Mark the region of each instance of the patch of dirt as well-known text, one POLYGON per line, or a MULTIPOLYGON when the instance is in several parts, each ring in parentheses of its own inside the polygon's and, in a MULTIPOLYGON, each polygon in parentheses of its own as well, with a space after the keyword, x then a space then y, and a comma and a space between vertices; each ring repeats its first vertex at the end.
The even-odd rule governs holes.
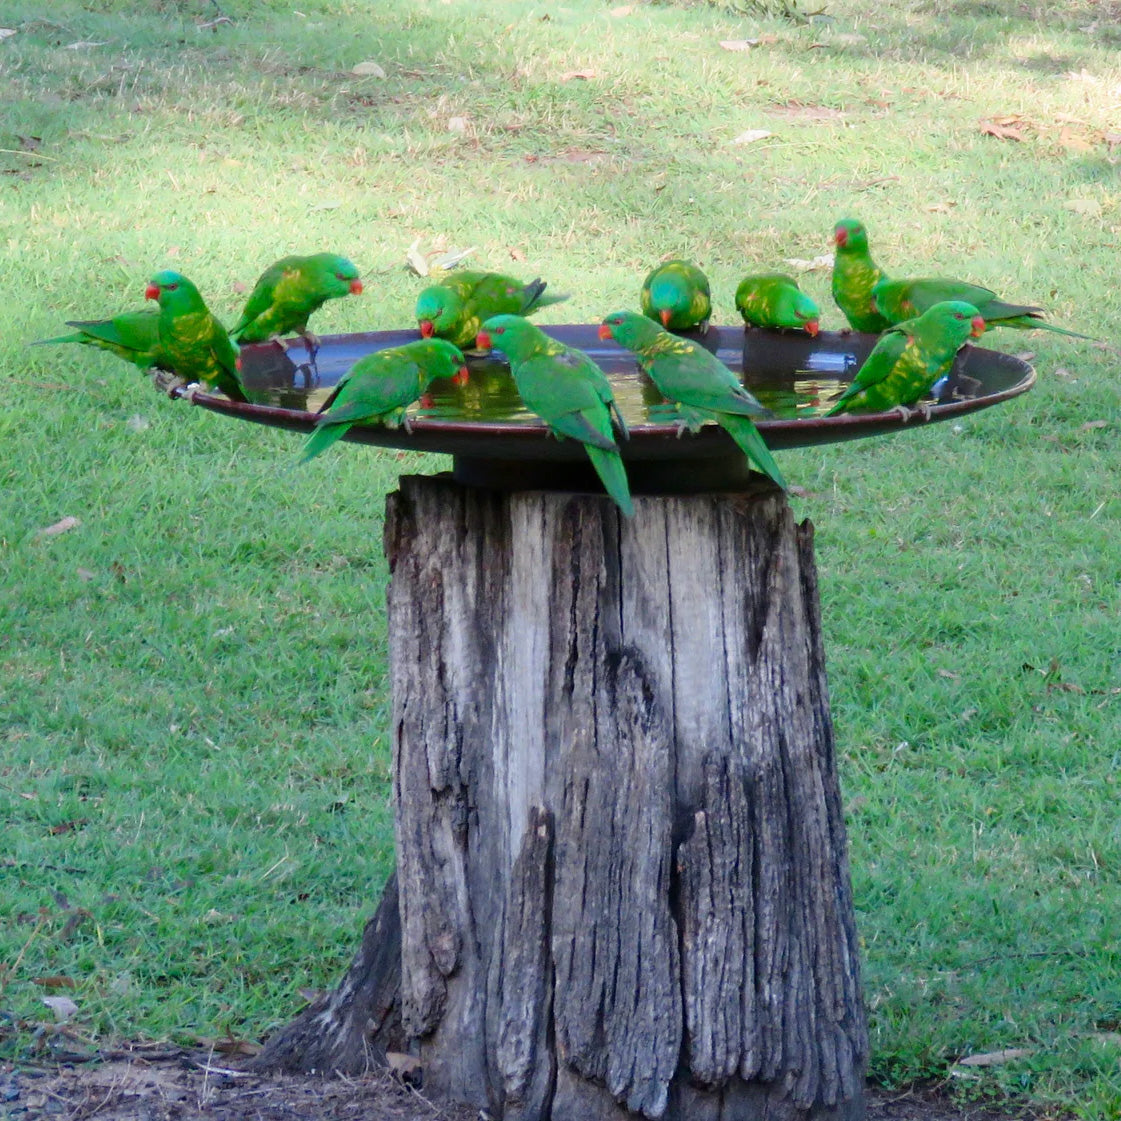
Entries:
MULTIPOLYGON (((487 1115, 470 1108, 434 1104, 419 1091, 403 1085, 386 1072, 374 1072, 356 1079, 322 1079, 252 1074, 200 1052, 138 1049, 134 1052, 115 1052, 105 1062, 32 1068, 0 1063, 0 1115, 8 1121, 35 1121, 58 1118, 68 1121, 234 1121, 482 1121, 487 1115)), ((1044 1114, 1001 1112, 986 1108, 958 1108, 939 1095, 889 1093, 872 1089, 869 1094, 868 1121, 1042 1121, 1044 1114)))

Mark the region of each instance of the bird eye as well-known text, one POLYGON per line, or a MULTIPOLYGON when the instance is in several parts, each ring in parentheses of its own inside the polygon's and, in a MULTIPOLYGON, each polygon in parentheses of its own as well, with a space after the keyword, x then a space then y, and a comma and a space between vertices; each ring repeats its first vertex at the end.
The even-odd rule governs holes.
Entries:
POLYGON ((341 281, 345 281, 348 279, 344 275, 340 273, 336 273, 336 279, 341 281))
POLYGON ((179 287, 178 283, 172 283, 164 286, 165 291, 175 291, 179 287))
POLYGON ((505 331, 505 327, 499 327, 493 331, 493 334, 503 335, 505 331))

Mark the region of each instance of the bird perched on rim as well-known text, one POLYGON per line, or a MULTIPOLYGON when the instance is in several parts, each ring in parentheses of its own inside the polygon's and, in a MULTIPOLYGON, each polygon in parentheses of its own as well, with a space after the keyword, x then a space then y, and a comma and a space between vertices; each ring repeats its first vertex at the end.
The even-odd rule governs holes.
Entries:
POLYGON ((157 325, 159 347, 171 368, 184 384, 202 382, 209 388, 217 388, 234 401, 247 401, 237 369, 238 349, 220 322, 210 311, 195 285, 181 274, 172 270, 163 270, 152 277, 145 291, 145 297, 159 302, 157 325))
POLYGON ((696 328, 706 332, 712 308, 709 281, 703 272, 690 262, 676 259, 664 263, 653 269, 643 282, 640 294, 640 304, 643 314, 659 323, 668 330, 686 330, 696 328))
POLYGON ((529 315, 543 307, 569 299, 567 294, 545 294, 546 282, 538 278, 526 284, 506 275, 489 271, 455 270, 439 283, 423 289, 417 299, 415 314, 422 337, 443 337, 462 347, 472 347, 483 320, 501 314, 529 315))
POLYGON ((779 486, 786 490, 787 485, 776 463, 751 418, 772 415, 742 384, 735 374, 708 350, 692 341, 672 334, 648 319, 633 312, 622 311, 606 316, 599 330, 600 339, 610 338, 635 354, 639 364, 662 394, 681 414, 681 430, 697 431, 704 420, 713 420, 725 429, 749 458, 779 486))
POLYGON ((29 345, 47 345, 73 343, 91 346, 107 351, 145 371, 154 367, 170 371, 173 367, 160 348, 158 331, 159 313, 154 307, 126 313, 104 320, 68 321, 66 325, 78 329, 72 333, 35 341, 29 345))
MULTIPOLYGON (((975 306, 962 301, 946 301, 934 305, 921 316, 896 325, 884 332, 848 387, 825 416, 832 416, 850 411, 897 412, 905 423, 911 418, 913 405, 929 392, 936 382, 949 371, 958 352, 970 337, 979 337, 987 325, 975 306)), ((921 406, 916 410, 930 420, 929 406, 921 406)))
POLYGON ((268 267, 257 280, 239 320, 229 334, 238 343, 258 343, 292 333, 300 335, 313 353, 317 345, 307 329, 309 317, 329 300, 362 293, 363 285, 356 266, 346 257, 324 252, 305 256, 293 255, 282 258, 268 267))
POLYGON ((442 339, 422 339, 396 347, 382 349, 361 358, 345 373, 315 419, 316 427, 305 443, 298 462, 303 463, 324 451, 344 436, 354 424, 377 423, 394 428, 402 425, 409 430, 406 412, 408 406, 423 398, 432 382, 440 378, 449 378, 457 384, 465 384, 468 376, 463 354, 454 344, 442 339))
POLYGON ((1092 338, 1043 321, 1043 309, 1035 306, 1011 304, 1000 299, 995 292, 983 287, 955 279, 931 278, 889 280, 884 278, 873 287, 873 299, 877 311, 892 323, 899 323, 923 314, 936 303, 955 300, 970 303, 976 307, 989 327, 1002 326, 1020 329, 1043 329, 1071 337, 1086 339, 1092 338))
POLYGON ((871 333, 879 333, 891 325, 890 321, 876 309, 872 294, 873 286, 885 277, 884 273, 873 261, 869 250, 867 233, 863 224, 856 220, 846 218, 837 222, 834 229, 835 254, 832 275, 832 296, 854 330, 871 333))
POLYGON ((815 301, 800 289, 796 280, 783 274, 746 275, 738 286, 735 295, 735 304, 747 325, 768 328, 803 330, 811 336, 816 336, 820 328, 820 311, 815 301))
POLYGON ((583 352, 557 341, 521 316, 505 314, 487 318, 477 338, 480 349, 500 349, 507 357, 516 386, 527 408, 539 416, 557 438, 567 437, 580 441, 606 490, 626 517, 634 514, 626 472, 612 428, 612 413, 622 436, 629 435, 615 403, 611 387, 601 368, 583 352))

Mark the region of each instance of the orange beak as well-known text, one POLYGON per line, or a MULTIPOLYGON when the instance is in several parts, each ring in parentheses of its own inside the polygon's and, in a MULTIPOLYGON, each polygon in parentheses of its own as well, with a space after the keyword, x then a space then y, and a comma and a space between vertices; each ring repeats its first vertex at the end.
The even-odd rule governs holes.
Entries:
POLYGON ((469 378, 468 368, 463 365, 451 379, 456 386, 463 386, 468 384, 469 378))
POLYGON ((160 287, 151 283, 147 285, 145 292, 145 298, 148 299, 158 300, 160 293, 160 287))
POLYGON ((434 336, 435 332, 434 325, 431 320, 421 320, 419 324, 420 332, 423 338, 430 338, 434 336))
POLYGON ((489 351, 493 346, 492 340, 489 332, 482 330, 477 334, 475 342, 476 348, 489 351))
POLYGON ((600 340, 605 341, 612 338, 612 334, 611 329, 608 324, 604 323, 598 327, 598 336, 600 340))
POLYGON ((811 337, 815 337, 820 331, 819 321, 815 319, 807 320, 804 326, 805 330, 811 337))
POLYGON ((360 278, 355 278, 350 282, 349 289, 351 295, 360 295, 363 291, 363 284, 360 278))
POLYGON ((663 327, 667 329, 669 328, 669 323, 672 316, 671 310, 663 309, 659 314, 663 327))
POLYGON ((984 319, 981 315, 976 315, 971 322, 972 326, 971 337, 980 337, 986 329, 986 323, 984 319))
POLYGON ((848 233, 846 229, 842 227, 837 227, 834 232, 834 236, 835 244, 839 247, 844 247, 847 245, 848 233))

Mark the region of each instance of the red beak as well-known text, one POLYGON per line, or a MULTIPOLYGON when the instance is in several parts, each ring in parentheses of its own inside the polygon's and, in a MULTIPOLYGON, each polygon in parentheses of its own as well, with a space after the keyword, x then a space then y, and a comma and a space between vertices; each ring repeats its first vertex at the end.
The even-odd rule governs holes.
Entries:
POLYGON ((819 332, 820 328, 818 320, 811 319, 806 322, 804 326, 806 331, 811 337, 815 337, 819 332))
POLYGON ((242 360, 240 354, 235 361, 235 369, 240 373, 242 369, 242 360))
POLYGON ((480 330, 477 335, 475 341, 477 349, 490 350, 493 346, 492 339, 489 333, 484 330, 480 330))
POLYGON ((972 318, 972 328, 971 337, 980 337, 986 329, 986 323, 984 319, 980 314, 972 318))
POLYGON ((469 375, 467 367, 463 365, 452 378, 453 383, 459 386, 463 386, 469 383, 469 375))
POLYGON ((667 329, 669 328, 669 323, 672 316, 671 310, 663 309, 659 314, 663 327, 667 329))
POLYGON ((419 324, 420 332, 423 338, 430 338, 434 336, 435 332, 434 325, 431 320, 421 320, 419 324))
POLYGON ((158 285, 150 283, 145 290, 145 298, 148 299, 158 300, 161 291, 158 285))
POLYGON ((846 229, 842 227, 837 227, 834 232, 834 237, 836 245, 840 247, 844 247, 847 245, 848 233, 846 229))
POLYGON ((605 341, 613 337, 610 326, 604 322, 598 329, 598 335, 599 339, 605 341))
POLYGON ((363 285, 361 279, 355 278, 350 282, 349 289, 351 295, 360 295, 363 291, 363 285))

